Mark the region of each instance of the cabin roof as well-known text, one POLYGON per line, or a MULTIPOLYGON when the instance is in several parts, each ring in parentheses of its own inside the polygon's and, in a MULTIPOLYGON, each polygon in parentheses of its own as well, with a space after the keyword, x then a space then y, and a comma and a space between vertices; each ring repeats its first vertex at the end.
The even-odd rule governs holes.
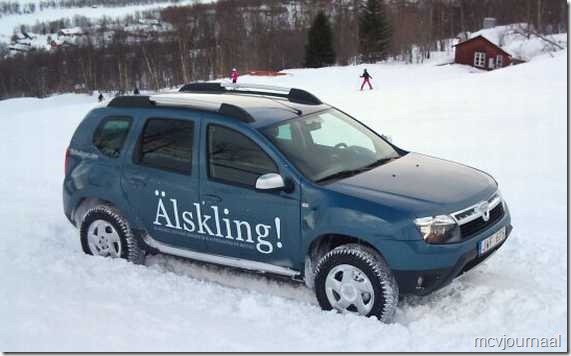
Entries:
POLYGON ((466 40, 455 45, 453 46, 456 47, 461 46, 478 39, 482 39, 491 46, 492 46, 506 55, 512 57, 512 55, 507 52, 499 46, 494 43, 485 37, 481 35, 479 35, 472 38, 466 40))

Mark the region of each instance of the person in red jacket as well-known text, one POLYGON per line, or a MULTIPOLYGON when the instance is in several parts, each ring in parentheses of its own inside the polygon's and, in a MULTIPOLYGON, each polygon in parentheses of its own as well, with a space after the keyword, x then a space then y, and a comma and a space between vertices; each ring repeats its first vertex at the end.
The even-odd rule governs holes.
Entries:
POLYGON ((238 77, 239 77, 239 73, 236 68, 233 68, 230 75, 230 79, 232 80, 232 83, 237 83, 238 77))
POLYGON ((371 84, 370 79, 372 79, 372 76, 368 73, 367 69, 364 69, 364 71, 362 75, 359 77, 363 78, 363 81, 361 87, 361 92, 366 84, 368 84, 370 90, 374 89, 373 88, 371 84))

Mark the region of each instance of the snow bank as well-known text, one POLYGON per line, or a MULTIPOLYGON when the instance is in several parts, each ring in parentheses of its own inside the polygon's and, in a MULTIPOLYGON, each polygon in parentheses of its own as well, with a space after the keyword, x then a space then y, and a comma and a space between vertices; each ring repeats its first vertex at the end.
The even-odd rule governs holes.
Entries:
POLYGON ((320 311, 311 292, 301 285, 165 256, 153 256, 144 267, 82 254, 76 230, 64 218, 61 205, 61 187, 65 149, 78 122, 96 103, 96 96, 66 95, 43 99, 20 99, 0 101, 0 161, 3 167, 0 177, 0 220, 3 224, 0 248, 0 321, 0 349, 7 351, 460 351, 483 351, 474 347, 474 337, 562 337, 562 350, 567 350, 566 184, 566 55, 560 52, 553 57, 546 55, 526 64, 483 73, 464 66, 400 65, 366 65, 373 78, 374 91, 358 92, 359 77, 364 66, 287 71, 288 76, 268 78, 244 77, 240 80, 294 86, 314 91, 318 96, 357 117, 404 148, 463 162, 494 174, 511 209, 515 230, 503 249, 487 262, 433 295, 423 298, 410 297, 400 302, 394 324, 384 325, 372 319, 320 311))

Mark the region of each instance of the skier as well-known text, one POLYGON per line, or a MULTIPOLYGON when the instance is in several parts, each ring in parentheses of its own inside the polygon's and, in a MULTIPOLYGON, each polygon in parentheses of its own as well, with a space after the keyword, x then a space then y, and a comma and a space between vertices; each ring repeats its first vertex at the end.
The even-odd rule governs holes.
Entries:
POLYGON ((233 68, 230 74, 230 78, 234 84, 237 83, 238 77, 239 77, 239 73, 236 68, 233 68))
POLYGON ((138 88, 136 86, 133 92, 134 95, 139 95, 140 93, 138 88))
POLYGON ((98 101, 101 102, 102 102, 104 98, 102 93, 100 92, 99 91, 98 101))
POLYGON ((370 90, 374 89, 373 88, 371 84, 370 79, 372 79, 372 76, 368 73, 367 69, 364 69, 364 73, 359 77, 364 79, 363 80, 360 91, 361 90, 362 91, 366 83, 367 84, 368 84, 370 90))

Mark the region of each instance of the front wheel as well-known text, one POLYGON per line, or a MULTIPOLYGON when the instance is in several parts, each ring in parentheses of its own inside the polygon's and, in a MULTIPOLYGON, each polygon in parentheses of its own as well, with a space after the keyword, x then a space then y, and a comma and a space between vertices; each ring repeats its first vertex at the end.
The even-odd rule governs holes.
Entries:
POLYGON ((143 264, 145 257, 145 250, 140 245, 138 240, 135 236, 127 221, 115 208, 108 206, 98 206, 87 211, 82 221, 80 228, 80 236, 83 251, 88 254, 114 258, 123 258, 131 262, 138 264, 143 264))
POLYGON ((318 262, 315 272, 315 291, 317 299, 322 309, 327 310, 335 309, 343 313, 353 313, 365 316, 375 316, 383 322, 390 322, 394 316, 398 300, 398 286, 390 269, 382 257, 372 249, 358 244, 348 244, 337 247, 328 253, 318 262))

